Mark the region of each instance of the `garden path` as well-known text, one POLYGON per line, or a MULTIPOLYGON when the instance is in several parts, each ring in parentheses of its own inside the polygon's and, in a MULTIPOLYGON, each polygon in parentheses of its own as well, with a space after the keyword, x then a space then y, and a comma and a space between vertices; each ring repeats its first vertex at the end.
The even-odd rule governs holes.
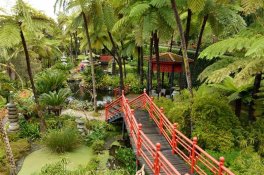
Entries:
POLYGON ((89 120, 100 120, 104 121, 105 119, 105 111, 103 110, 98 111, 98 113, 94 113, 92 110, 91 112, 83 110, 65 109, 64 111, 63 109, 61 115, 68 115, 72 116, 85 118, 89 120))

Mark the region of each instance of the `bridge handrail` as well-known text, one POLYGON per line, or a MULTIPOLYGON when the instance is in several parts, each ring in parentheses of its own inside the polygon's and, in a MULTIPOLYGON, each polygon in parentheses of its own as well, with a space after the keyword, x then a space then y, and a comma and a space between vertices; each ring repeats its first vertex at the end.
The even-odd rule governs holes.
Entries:
POLYGON ((127 126, 130 130, 130 135, 134 142, 137 148, 137 156, 139 156, 143 158, 148 165, 154 172, 154 173, 159 174, 160 170, 162 170, 167 174, 171 174, 180 175, 180 174, 176 169, 167 159, 160 151, 160 145, 158 150, 157 146, 156 148, 154 145, 151 141, 144 133, 142 130, 142 125, 138 123, 134 115, 134 109, 131 109, 128 101, 125 97, 123 92, 121 98, 122 103, 121 105, 125 114, 125 119, 128 126, 127 126), (155 162, 152 162, 150 157, 148 156, 151 156, 154 161, 155 162), (147 155, 145 151, 147 151, 149 155, 147 155), (141 150, 143 149, 144 151, 141 150))
MULTIPOLYGON (((116 114, 111 115, 108 113, 112 113, 108 110, 112 107, 120 104, 120 100, 123 98, 121 96, 119 97, 114 101, 110 103, 105 105, 105 121, 106 121, 114 115, 116 114)), ((120 113, 122 111, 120 110, 115 110, 116 113, 120 113)))
POLYGON ((224 166, 224 159, 222 156, 219 161, 218 161, 197 145, 197 137, 192 140, 188 138, 182 133, 177 129, 177 124, 172 124, 164 114, 163 109, 158 108, 158 106, 154 103, 152 98, 147 95, 144 90, 144 93, 129 102, 130 105, 147 109, 150 115, 150 116, 160 129, 160 133, 164 136, 170 145, 172 149, 172 153, 176 153, 186 161, 190 165, 191 173, 195 172, 199 174, 207 174, 204 168, 216 174, 221 175, 225 174, 230 175, 235 175, 229 169, 224 166))

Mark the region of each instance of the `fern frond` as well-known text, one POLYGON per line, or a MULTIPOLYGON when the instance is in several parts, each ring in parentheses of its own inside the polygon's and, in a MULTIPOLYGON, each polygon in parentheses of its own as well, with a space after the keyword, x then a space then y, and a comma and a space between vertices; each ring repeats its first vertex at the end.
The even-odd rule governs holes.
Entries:
POLYGON ((14 46, 20 43, 21 42, 20 37, 20 31, 18 27, 18 24, 14 22, 11 21, 2 26, 0 26, 0 47, 12 48, 14 46))
POLYGON ((170 1, 168 0, 151 0, 150 4, 155 7, 158 8, 164 7, 165 6, 169 6, 170 5, 170 1))
POLYGON ((192 12, 197 13, 201 12, 203 9, 205 5, 205 2, 207 1, 203 0, 189 0, 188 3, 189 10, 190 8, 192 12))
POLYGON ((264 3, 263 0, 241 0, 241 4, 244 12, 245 14, 249 14, 254 13, 259 9, 264 7, 264 3))
POLYGON ((128 16, 133 17, 138 17, 142 15, 150 8, 149 4, 145 3, 141 3, 139 4, 138 4, 133 7, 132 8, 130 12, 130 15, 128 16))

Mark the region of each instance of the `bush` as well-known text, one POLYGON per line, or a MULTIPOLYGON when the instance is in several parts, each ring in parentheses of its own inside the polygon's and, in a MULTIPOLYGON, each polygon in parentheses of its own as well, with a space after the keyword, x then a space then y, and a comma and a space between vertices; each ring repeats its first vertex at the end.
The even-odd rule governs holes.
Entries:
POLYGON ((35 123, 28 121, 23 118, 22 117, 19 121, 20 129, 19 136, 22 138, 29 138, 31 140, 35 140, 39 138, 40 138, 40 134, 39 125, 35 123))
POLYGON ((114 131, 115 129, 112 125, 108 124, 105 122, 94 120, 90 121, 89 120, 86 124, 86 128, 91 132, 86 136, 85 140, 87 144, 87 145, 91 145, 94 142, 98 140, 105 140, 109 134, 110 133, 106 131, 114 131))
POLYGON ((40 73, 36 76, 36 82, 35 80, 36 89, 39 94, 51 92, 49 91, 57 91, 62 88, 66 87, 66 80, 67 78, 64 72, 62 71, 51 69, 49 69, 45 71, 40 73))
POLYGON ((34 175, 95 175, 97 174, 95 170, 96 170, 99 164, 99 163, 98 159, 94 158, 86 165, 88 166, 81 166, 74 170, 68 170, 67 167, 68 163, 66 159, 62 159, 61 161, 54 163, 43 166, 40 173, 34 175))
POLYGON ((73 128, 64 128, 66 129, 57 130, 53 130, 48 133, 44 139, 44 144, 50 149, 55 152, 60 153, 69 152, 73 150, 77 147, 80 142, 79 135, 77 131, 72 129, 73 128))
POLYGON ((93 150, 95 153, 99 153, 104 150, 105 141, 103 140, 95 140, 92 144, 92 146, 91 146, 93 150))
POLYGON ((144 84, 140 84, 140 79, 137 75, 130 73, 128 74, 127 75, 125 81, 125 85, 130 85, 130 92, 137 93, 142 93, 144 86, 144 84))
POLYGON ((130 148, 119 148, 116 153, 115 158, 116 159, 121 163, 122 167, 126 169, 129 173, 130 174, 135 174, 136 172, 135 173, 136 167, 136 158, 134 153, 132 149, 130 148))

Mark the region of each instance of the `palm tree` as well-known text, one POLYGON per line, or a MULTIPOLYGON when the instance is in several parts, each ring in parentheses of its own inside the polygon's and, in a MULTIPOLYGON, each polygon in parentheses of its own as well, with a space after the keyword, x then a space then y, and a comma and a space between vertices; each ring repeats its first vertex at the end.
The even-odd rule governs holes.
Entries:
POLYGON ((75 20, 77 21, 81 19, 82 19, 83 23, 83 27, 85 35, 87 40, 90 59, 91 70, 93 89, 93 95, 94 111, 97 111, 97 100, 96 85, 95 74, 93 58, 92 52, 92 48, 90 36, 89 27, 88 28, 89 22, 90 24, 92 20, 92 16, 91 14, 94 9, 93 8, 94 5, 99 2, 94 1, 80 0, 56 0, 55 4, 55 8, 58 4, 61 8, 61 6, 65 6, 67 10, 74 9, 74 11, 78 11, 79 14, 75 20))
POLYGON ((5 40, 7 42, 1 42, 0 46, 8 48, 10 48, 16 45, 22 44, 26 60, 28 75, 30 80, 31 86, 35 99, 36 103, 38 103, 38 98, 37 96, 33 78, 31 66, 30 61, 30 57, 26 40, 25 36, 25 32, 36 32, 41 29, 46 28, 43 25, 43 23, 51 22, 50 21, 47 17, 33 9, 29 6, 22 1, 24 0, 17 0, 17 2, 14 8, 14 14, 12 15, 1 15, 0 20, 0 31, 1 35, 0 36, 1 40, 5 40))
MULTIPOLYGON (((8 136, 4 126, 3 119, 5 116, 5 110, 1 108, 1 106, 0 107, 0 136, 3 141, 3 142, 5 146, 6 154, 9 161, 10 169, 10 175, 15 175, 17 174, 15 161, 10 144, 8 136)), ((1 101, 1 97, 0 95, 0 99, 1 101)), ((0 104, 1 105, 1 102, 0 104)))

